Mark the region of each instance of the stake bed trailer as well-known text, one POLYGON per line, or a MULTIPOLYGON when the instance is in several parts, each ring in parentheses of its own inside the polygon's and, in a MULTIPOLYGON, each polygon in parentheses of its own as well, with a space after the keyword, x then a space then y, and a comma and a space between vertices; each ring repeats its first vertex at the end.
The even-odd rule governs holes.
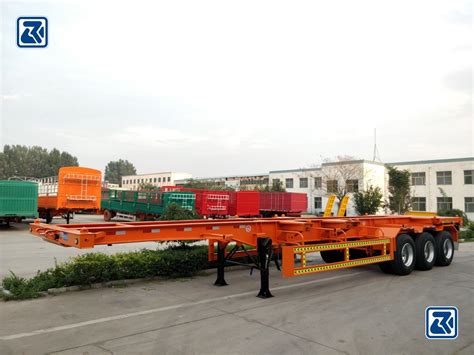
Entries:
POLYGON ((153 241, 208 240, 210 261, 217 260, 217 279, 215 284, 222 286, 227 284, 224 278, 224 266, 238 263, 231 259, 247 255, 255 264, 252 268, 260 269, 261 279, 261 287, 258 296, 263 298, 272 297, 269 287, 269 265, 275 253, 281 253, 281 269, 278 256, 274 258, 277 267, 285 277, 297 276, 370 264, 378 263, 384 272, 407 276, 415 267, 421 270, 429 270, 435 265, 446 266, 451 263, 458 240, 458 231, 462 220, 458 217, 380 216, 359 216, 354 217, 304 218, 281 217, 277 218, 242 218, 222 220, 202 220, 112 223, 90 224, 69 224, 49 225, 36 221, 30 225, 31 233, 57 245, 85 249, 100 245, 153 241), (325 263, 315 264, 307 254, 320 253, 325 263), (231 251, 227 251, 226 246, 231 242, 236 242, 231 251), (250 251, 243 246, 247 244, 256 248, 250 251))

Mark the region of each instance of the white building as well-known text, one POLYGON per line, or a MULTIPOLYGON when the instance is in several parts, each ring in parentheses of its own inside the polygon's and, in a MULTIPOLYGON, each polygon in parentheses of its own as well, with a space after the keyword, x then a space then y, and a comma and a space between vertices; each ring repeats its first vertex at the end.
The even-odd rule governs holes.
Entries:
POLYGON ((161 173, 144 174, 124 176, 122 178, 122 188, 129 190, 137 190, 140 184, 151 184, 157 187, 168 186, 174 186, 176 180, 188 179, 192 177, 192 175, 188 173, 170 172, 159 172, 161 173))
MULTIPOLYGON (((249 175, 234 175, 228 176, 214 177, 194 178, 193 180, 197 182, 208 183, 218 186, 223 187, 228 187, 237 190, 249 190, 254 189, 258 186, 264 186, 269 184, 269 174, 251 174, 249 175)), ((183 185, 189 182, 189 179, 185 179, 177 181, 176 182, 177 185, 183 185)))
POLYGON ((413 210, 428 211, 436 212, 448 209, 459 209, 465 211, 470 219, 474 219, 474 157, 468 158, 442 159, 437 160, 415 161, 390 163, 389 165, 411 172, 411 178, 413 202, 413 210))
MULTIPOLYGON (((282 183, 288 192, 297 192, 306 193, 308 197, 308 212, 312 214, 317 214, 323 212, 326 205, 329 195, 337 191, 345 191, 350 194, 358 191, 369 185, 377 186, 381 188, 382 192, 386 195, 386 180, 384 163, 362 160, 354 160, 352 161, 324 163, 319 167, 311 168, 286 170, 270 171, 269 176, 270 184, 282 183)), ((347 215, 356 215, 351 198, 347 207, 347 215)), ((339 207, 335 204, 332 212, 336 212, 339 207)))
MULTIPOLYGON (((459 209, 467 213, 469 219, 474 219, 474 157, 463 158, 389 163, 385 164, 396 167, 401 170, 409 170, 411 173, 412 197, 412 210, 435 212, 451 209, 459 209)), ((270 171, 270 183, 282 182, 288 192, 305 192, 308 196, 308 213, 317 214, 324 210, 329 195, 338 189, 344 188, 349 193, 364 189, 367 185, 379 186, 384 194, 384 199, 388 199, 388 174, 384 164, 365 160, 356 160, 344 162, 324 163, 320 167, 305 169, 270 171)), ((356 214, 351 199, 347 211, 348 215, 356 214)), ((333 211, 339 207, 335 205, 333 211)))

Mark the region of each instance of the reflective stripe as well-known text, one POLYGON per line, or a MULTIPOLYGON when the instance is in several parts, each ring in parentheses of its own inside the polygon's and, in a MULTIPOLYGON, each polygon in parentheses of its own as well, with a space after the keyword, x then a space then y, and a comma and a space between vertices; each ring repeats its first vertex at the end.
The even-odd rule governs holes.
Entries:
POLYGON ((305 252, 318 251, 330 249, 343 248, 360 246, 364 246, 377 245, 386 244, 390 243, 391 240, 385 239, 383 240, 363 241, 351 242, 332 244, 325 244, 310 246, 295 247, 293 250, 295 252, 305 252))
POLYGON ((381 256, 370 258, 351 261, 334 264, 323 265, 319 266, 310 267, 302 269, 294 269, 294 275, 299 275, 307 273, 315 272, 320 271, 333 270, 345 267, 350 266, 362 265, 391 260, 390 254, 385 256, 381 256))

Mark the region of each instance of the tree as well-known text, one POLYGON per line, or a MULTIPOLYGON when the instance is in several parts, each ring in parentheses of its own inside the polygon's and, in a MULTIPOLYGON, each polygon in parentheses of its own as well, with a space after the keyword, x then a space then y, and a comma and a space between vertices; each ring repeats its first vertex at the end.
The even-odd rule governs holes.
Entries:
POLYGON ((276 181, 274 180, 271 186, 269 185, 259 185, 255 187, 256 192, 257 191, 264 192, 285 192, 286 190, 284 186, 282 181, 276 181))
POLYGON ((145 183, 140 183, 138 186, 138 191, 155 191, 159 190, 159 187, 156 186, 151 183, 147 182, 143 182, 145 183))
POLYGON ((376 214, 379 208, 382 204, 383 195, 380 187, 370 185, 363 191, 354 193, 353 198, 354 196, 354 201, 355 209, 359 215, 366 215, 364 214, 372 215, 376 214))
POLYGON ((183 186, 186 188, 190 188, 206 190, 221 190, 232 191, 235 190, 231 187, 224 184, 221 184, 217 182, 209 181, 205 181, 193 179, 191 177, 183 186))
POLYGON ((47 149, 37 146, 9 145, 5 145, 0 153, 0 178, 5 179, 16 176, 21 177, 29 177, 40 178, 58 175, 59 168, 66 166, 78 166, 78 162, 77 158, 66 152, 61 152, 54 147, 49 153, 47 149))
POLYGON ((191 211, 182 207, 179 205, 173 202, 168 205, 165 210, 163 214, 161 215, 160 220, 179 220, 198 219, 200 218, 198 214, 194 211, 191 211))
POLYGON ((410 176, 410 172, 407 170, 399 170, 395 167, 387 166, 389 178, 389 185, 388 187, 389 197, 388 201, 385 202, 384 207, 389 209, 393 213, 402 214, 409 210, 411 206, 410 176))
POLYGON ((132 163, 127 160, 120 159, 117 161, 110 161, 105 168, 104 180, 113 183, 121 185, 122 181, 122 176, 132 175, 136 175, 136 169, 132 163))

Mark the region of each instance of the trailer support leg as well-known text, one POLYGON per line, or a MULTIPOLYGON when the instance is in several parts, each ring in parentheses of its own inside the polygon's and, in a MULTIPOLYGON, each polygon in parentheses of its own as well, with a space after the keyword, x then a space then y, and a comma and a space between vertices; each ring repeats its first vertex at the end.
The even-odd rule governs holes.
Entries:
POLYGON ((272 238, 257 238, 257 247, 259 262, 260 273, 261 279, 261 287, 257 297, 264 298, 269 298, 273 296, 270 291, 269 286, 269 265, 271 260, 272 248, 272 238))
POLYGON ((68 225, 70 223, 70 219, 71 215, 70 216, 70 212, 68 209, 66 216, 66 221, 68 225))
POLYGON ((217 264, 217 278, 214 284, 214 285, 219 286, 224 286, 228 285, 224 278, 225 256, 225 252, 227 243, 224 243, 218 242, 217 259, 218 257, 217 264))

